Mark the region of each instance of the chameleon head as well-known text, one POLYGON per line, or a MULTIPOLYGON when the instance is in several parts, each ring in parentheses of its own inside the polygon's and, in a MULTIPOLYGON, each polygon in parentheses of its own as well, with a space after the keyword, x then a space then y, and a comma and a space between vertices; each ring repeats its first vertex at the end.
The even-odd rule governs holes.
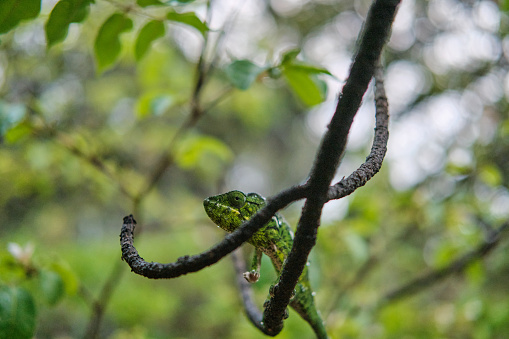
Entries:
POLYGON ((247 195, 240 191, 231 191, 226 193, 210 197, 204 200, 203 204, 206 212, 210 219, 217 225, 228 232, 232 232, 240 226, 244 221, 249 219, 260 208, 265 204, 265 199, 255 193, 251 193, 247 195))

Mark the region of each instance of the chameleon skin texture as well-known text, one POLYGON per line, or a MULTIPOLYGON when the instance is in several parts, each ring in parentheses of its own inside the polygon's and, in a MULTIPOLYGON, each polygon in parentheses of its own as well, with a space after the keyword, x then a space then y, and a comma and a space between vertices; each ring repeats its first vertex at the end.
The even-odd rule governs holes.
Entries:
MULTIPOLYGON (((204 208, 210 219, 219 227, 230 233, 236 230, 244 221, 248 220, 260 209, 266 205, 265 199, 257 193, 245 194, 239 191, 232 191, 204 199, 204 208)), ((271 260, 275 269, 279 275, 284 262, 292 248, 294 235, 289 225, 280 214, 276 214, 269 222, 256 232, 248 242, 267 255, 271 260)), ((290 306, 305 320, 311 325, 318 338, 323 339, 328 338, 321 318, 315 306, 313 294, 308 277, 308 269, 306 265, 298 281, 295 290, 295 295, 290 302, 290 306)))

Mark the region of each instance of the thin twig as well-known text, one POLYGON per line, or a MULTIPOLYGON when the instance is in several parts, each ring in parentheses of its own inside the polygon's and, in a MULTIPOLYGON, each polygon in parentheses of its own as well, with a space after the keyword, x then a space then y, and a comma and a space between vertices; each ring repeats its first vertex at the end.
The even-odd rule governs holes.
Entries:
MULTIPOLYGON (((199 120, 205 113, 206 111, 201 108, 200 102, 200 98, 205 81, 209 74, 206 70, 205 59, 206 51, 209 39, 209 32, 206 32, 204 36, 204 40, 199 59, 195 71, 195 83, 190 100, 190 112, 186 119, 179 128, 173 137, 168 146, 162 153, 154 168, 153 172, 149 175, 149 179, 144 189, 141 190, 136 198, 138 200, 142 199, 145 196, 154 188, 168 168, 172 166, 174 162, 174 154, 177 142, 185 132, 195 126, 199 120)), ((207 6, 208 12, 207 17, 210 17, 210 3, 209 1, 207 6)))
MULTIPOLYGON (((388 252, 392 251, 393 246, 408 238, 417 228, 416 224, 405 228, 405 229, 386 243, 383 251, 372 250, 370 255, 367 259, 356 272, 353 278, 339 288, 335 290, 335 294, 328 299, 331 300, 330 305, 324 313, 328 316, 335 310, 346 295, 351 292, 352 289, 361 285, 364 280, 383 260, 382 260, 388 252)), ((332 285, 340 285, 337 282, 332 285)))
POLYGON ((39 127, 34 127, 32 131, 33 134, 38 137, 45 136, 51 136, 58 144, 77 157, 83 160, 96 169, 115 183, 120 191, 128 198, 132 199, 133 195, 118 177, 116 173, 109 168, 99 156, 85 153, 82 149, 77 146, 70 136, 63 132, 48 124, 44 116, 35 105, 30 105, 31 112, 40 119, 39 123, 43 126, 39 127))
POLYGON ((448 265, 442 268, 434 270, 422 276, 418 277, 386 294, 377 304, 377 307, 382 307, 387 305, 392 302, 397 301, 415 294, 438 283, 451 275, 459 273, 465 270, 469 265, 490 253, 500 242, 503 233, 509 229, 509 222, 505 222, 494 232, 492 236, 485 239, 482 243, 472 250, 454 260, 448 265))
POLYGON ((209 101, 205 107, 203 109, 204 111, 208 111, 214 107, 222 101, 230 94, 233 92, 234 88, 233 86, 228 86, 216 95, 216 97, 209 101))
MULTIPOLYGON (((83 338, 88 339, 93 339, 98 337, 100 328, 104 315, 105 310, 122 276, 125 271, 121 261, 117 261, 114 266, 110 274, 103 285, 99 294, 99 297, 94 301, 90 293, 86 289, 82 288, 82 295, 85 296, 91 305, 91 315, 83 338)), ((133 211, 139 215, 140 201, 133 201, 133 211)))
POLYGON ((125 270, 121 262, 122 261, 117 261, 102 288, 99 296, 96 301, 92 303, 92 311, 90 319, 88 324, 87 329, 83 337, 85 339, 94 339, 99 337, 99 332, 101 324, 103 319, 104 313, 111 297, 118 283, 122 276, 122 274, 125 270))
POLYGON ((250 283, 246 281, 243 276, 243 272, 246 272, 246 266, 244 262, 241 257, 241 252, 239 248, 231 253, 232 258, 236 274, 236 278, 237 284, 241 293, 244 308, 247 316, 250 321, 261 331, 265 333, 265 329, 262 323, 262 313, 256 306, 254 302, 254 298, 252 289, 250 283))

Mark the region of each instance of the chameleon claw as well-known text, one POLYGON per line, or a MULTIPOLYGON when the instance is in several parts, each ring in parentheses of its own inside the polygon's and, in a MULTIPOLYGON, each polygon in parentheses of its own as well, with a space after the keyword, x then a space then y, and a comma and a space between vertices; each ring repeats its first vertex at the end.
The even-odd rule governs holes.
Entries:
POLYGON ((250 283, 254 283, 258 281, 260 277, 260 273, 254 270, 251 271, 243 273, 243 277, 250 283))
POLYGON ((269 288, 269 295, 272 297, 274 297, 274 291, 276 287, 274 286, 276 285, 271 285, 269 288))

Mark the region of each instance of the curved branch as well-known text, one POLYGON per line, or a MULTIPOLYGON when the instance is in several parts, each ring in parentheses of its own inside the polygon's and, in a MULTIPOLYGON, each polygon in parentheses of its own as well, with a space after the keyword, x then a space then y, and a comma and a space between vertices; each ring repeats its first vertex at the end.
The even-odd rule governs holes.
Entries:
POLYGON ((333 200, 342 198, 352 193, 358 188, 363 186, 380 170, 387 150, 387 146, 389 135, 388 126, 389 120, 388 101, 385 92, 382 66, 378 66, 375 70, 375 94, 376 116, 375 134, 370 153, 363 164, 349 176, 343 179, 329 188, 327 195, 327 200, 333 200))
POLYGON ((365 28, 358 51, 351 69, 349 77, 343 89, 342 95, 339 99, 335 114, 332 118, 328 130, 324 136, 308 181, 309 190, 297 228, 292 250, 284 264, 278 283, 274 286, 274 294, 270 299, 264 313, 263 321, 268 331, 275 334, 279 333, 283 326, 284 313, 289 302, 298 279, 306 265, 308 256, 315 243, 323 206, 327 202, 329 186, 337 169, 341 157, 346 147, 347 137, 354 117, 360 106, 364 94, 372 77, 384 46, 390 34, 390 28, 394 19, 399 0, 377 0, 372 5, 365 24, 365 28))
POLYGON ((279 282, 274 289, 274 293, 262 317, 252 302, 247 291, 242 289, 247 314, 252 323, 267 335, 276 335, 281 331, 283 316, 298 278, 306 262, 310 251, 316 242, 316 235, 323 206, 327 201, 344 197, 363 185, 379 171, 386 152, 388 136, 388 107, 384 89, 381 69, 375 72, 375 67, 387 38, 399 0, 380 0, 375 2, 369 14, 359 51, 352 66, 350 76, 343 89, 337 108, 319 151, 308 182, 304 185, 292 187, 268 199, 267 205, 241 227, 234 232, 226 236, 224 240, 207 251, 197 255, 180 257, 176 262, 166 264, 147 262, 141 258, 133 245, 133 231, 136 223, 132 215, 124 218, 121 234, 122 257, 130 266, 133 272, 149 278, 174 278, 184 274, 198 271, 216 262, 237 248, 270 220, 275 213, 294 201, 307 198, 301 219, 298 226, 293 249, 285 265, 279 282), (349 130, 354 117, 361 103, 363 95, 373 75, 376 79, 376 91, 375 96, 377 116, 374 141, 370 154, 361 166, 347 178, 333 186, 329 186, 345 147, 349 130))
MULTIPOLYGON (((124 218, 121 234, 122 257, 135 273, 151 278, 172 278, 199 270, 214 263, 230 252, 230 248, 237 248, 243 241, 236 241, 233 233, 212 249, 197 256, 185 257, 174 263, 167 264, 153 263, 148 263, 141 258, 133 244, 133 233, 136 222, 131 216, 124 218), (222 243, 230 243, 231 245, 224 253, 222 243), (204 262, 206 258, 210 258, 208 262, 204 262), (172 272, 163 272, 167 270, 172 272)), ((349 176, 328 189, 327 200, 338 199, 350 194, 363 185, 373 176, 377 173, 381 166, 386 150, 388 138, 388 106, 383 85, 383 74, 380 67, 375 73, 376 87, 375 97, 376 107, 376 124, 374 141, 370 153, 363 164, 349 176)), ((278 211, 293 202, 308 197, 308 186, 302 185, 288 189, 273 197, 268 198, 266 208, 269 212, 265 211, 266 216, 260 219, 261 225, 273 215, 271 211, 278 211)), ((247 227, 252 228, 257 219, 253 218, 242 227, 236 233, 247 227)), ((246 234, 247 239, 260 228, 256 226, 246 234)))
MULTIPOLYGON (((293 202, 308 197, 309 190, 307 185, 301 185, 287 189, 274 196, 267 199, 267 206, 235 232, 226 236, 224 240, 209 250, 197 255, 180 257, 176 262, 166 264, 147 262, 141 258, 133 244, 134 240, 133 234, 136 223, 132 216, 125 217, 120 236, 122 251, 122 257, 129 265, 133 272, 149 278, 173 278, 196 271, 213 264, 242 244, 263 225, 279 210, 293 202)), ((375 73, 376 85, 375 99, 376 103, 376 124, 374 142, 369 155, 364 163, 348 177, 333 186, 329 187, 326 200, 338 199, 350 194, 357 188, 365 184, 380 168, 384 157, 388 138, 388 123, 387 100, 383 86, 382 74, 381 69, 375 73)))
POLYGON ((258 230, 269 221, 276 212, 290 204, 292 202, 301 199, 305 196, 306 186, 300 185, 283 191, 269 199, 266 206, 234 232, 229 234, 219 243, 207 251, 201 253, 193 256, 185 256, 178 258, 176 262, 164 264, 155 262, 148 262, 139 256, 138 252, 133 244, 134 238, 133 234, 136 223, 132 215, 124 217, 120 238, 122 253, 122 259, 128 263, 134 273, 150 278, 156 279, 167 278, 174 278, 189 273, 198 271, 215 263, 245 242, 258 230))

